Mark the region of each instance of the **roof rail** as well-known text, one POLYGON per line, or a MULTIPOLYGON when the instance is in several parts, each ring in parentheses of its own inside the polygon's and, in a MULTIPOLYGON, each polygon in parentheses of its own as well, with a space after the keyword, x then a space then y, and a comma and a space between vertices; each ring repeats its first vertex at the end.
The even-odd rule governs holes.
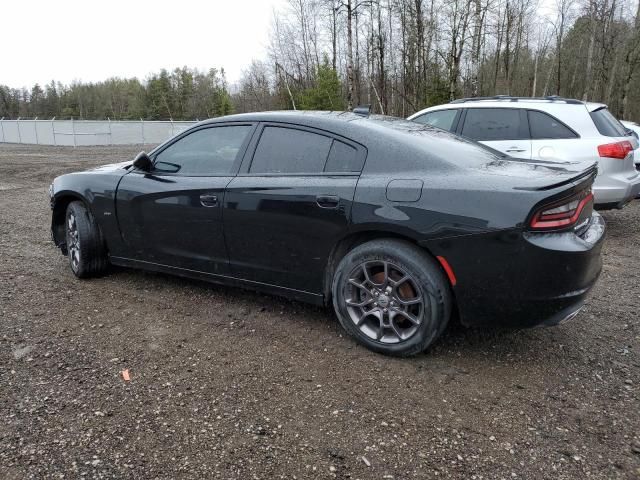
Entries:
POLYGON ((368 117, 370 114, 370 109, 371 105, 369 104, 365 104, 367 105, 360 105, 356 107, 353 109, 353 113, 361 116, 368 117))
POLYGON ((507 101, 516 102, 523 100, 546 100, 552 102, 556 101, 561 102, 568 104, 574 104, 576 105, 585 103, 581 101, 574 99, 569 99, 555 95, 540 97, 516 97, 508 95, 496 95, 489 97, 476 97, 457 99, 450 102, 451 103, 462 103, 478 101, 495 100, 503 100, 507 101))

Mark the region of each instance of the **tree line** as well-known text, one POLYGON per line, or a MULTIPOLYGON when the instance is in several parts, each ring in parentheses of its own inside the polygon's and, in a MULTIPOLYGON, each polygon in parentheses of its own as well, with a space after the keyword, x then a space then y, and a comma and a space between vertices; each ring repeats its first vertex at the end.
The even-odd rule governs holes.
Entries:
POLYGON ((143 83, 135 79, 114 79, 92 84, 34 86, 31 91, 0 87, 0 116, 100 118, 196 119, 236 112, 281 109, 349 109, 361 104, 370 104, 375 112, 404 117, 426 106, 447 102, 456 98, 499 95, 536 96, 554 95, 606 103, 618 118, 640 120, 640 4, 632 0, 555 0, 542 14, 537 0, 287 0, 285 8, 274 13, 267 57, 248 64, 236 85, 228 86, 222 69, 204 73, 186 68, 152 75, 143 83))
POLYGON ((224 70, 210 69, 207 73, 185 67, 170 72, 164 69, 156 74, 152 74, 143 82, 135 78, 128 79, 112 78, 102 82, 92 83, 75 82, 68 86, 53 81, 43 88, 36 83, 31 89, 13 89, 0 84, 0 117, 11 118, 56 118, 132 120, 144 119, 153 120, 186 120, 203 119, 233 113, 233 106, 224 72, 224 70))

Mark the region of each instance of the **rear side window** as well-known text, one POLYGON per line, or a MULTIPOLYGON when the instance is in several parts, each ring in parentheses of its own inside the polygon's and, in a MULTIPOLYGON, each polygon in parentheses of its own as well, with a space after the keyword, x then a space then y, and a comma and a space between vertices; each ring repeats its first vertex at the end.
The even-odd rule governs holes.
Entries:
POLYGON ((627 136, 626 130, 622 125, 608 110, 608 109, 604 107, 589 113, 597 129, 601 135, 612 137, 622 137, 627 136))
POLYGON ((249 172, 254 173, 284 174, 307 173, 315 174, 324 172, 331 173, 361 172, 364 159, 360 154, 357 149, 345 143, 327 136, 306 131, 284 127, 266 126, 263 131, 256 149, 249 172))
POLYGON ((524 137, 521 121, 520 112, 518 109, 501 108, 471 108, 467 110, 463 128, 461 134, 466 137, 477 141, 510 140, 523 139, 524 137))
POLYGON ((332 138, 305 131, 282 127, 266 126, 263 131, 256 149, 250 169, 250 173, 322 173, 333 142, 332 138))
POLYGON ((436 127, 449 131, 453 131, 453 127, 459 111, 455 109, 451 109, 447 110, 443 110, 426 113, 412 120, 419 123, 436 127))
POLYGON ((551 116, 545 113, 537 111, 528 111, 529 126, 532 139, 567 139, 578 138, 578 135, 558 120, 551 116))

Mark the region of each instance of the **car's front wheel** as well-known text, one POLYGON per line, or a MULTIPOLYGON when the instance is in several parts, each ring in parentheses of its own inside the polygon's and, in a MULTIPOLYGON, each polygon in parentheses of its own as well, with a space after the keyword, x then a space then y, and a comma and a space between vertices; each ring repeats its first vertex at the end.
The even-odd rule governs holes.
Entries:
POLYGON ((406 241, 391 239, 382 239, 363 243, 347 253, 336 268, 332 285, 333 306, 343 328, 360 343, 372 350, 386 354, 401 356, 410 356, 425 350, 442 333, 448 322, 451 310, 451 296, 448 283, 438 264, 424 251, 406 241))
POLYGON ((85 278, 101 274, 107 269, 108 263, 106 251, 100 229, 91 213, 81 201, 74 201, 68 204, 65 218, 66 240, 66 248, 70 266, 73 273, 79 278, 85 278))

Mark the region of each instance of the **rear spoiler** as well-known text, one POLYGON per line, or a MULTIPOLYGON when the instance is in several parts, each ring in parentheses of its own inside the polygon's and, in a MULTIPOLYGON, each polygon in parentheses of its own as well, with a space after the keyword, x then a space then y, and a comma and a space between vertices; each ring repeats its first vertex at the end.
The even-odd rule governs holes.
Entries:
POLYGON ((594 162, 591 166, 581 172, 577 175, 556 183, 547 185, 541 187, 527 188, 518 188, 519 190, 540 191, 546 191, 556 189, 556 188, 568 185, 573 184, 577 185, 583 183, 593 183, 597 174, 597 162, 594 162))

